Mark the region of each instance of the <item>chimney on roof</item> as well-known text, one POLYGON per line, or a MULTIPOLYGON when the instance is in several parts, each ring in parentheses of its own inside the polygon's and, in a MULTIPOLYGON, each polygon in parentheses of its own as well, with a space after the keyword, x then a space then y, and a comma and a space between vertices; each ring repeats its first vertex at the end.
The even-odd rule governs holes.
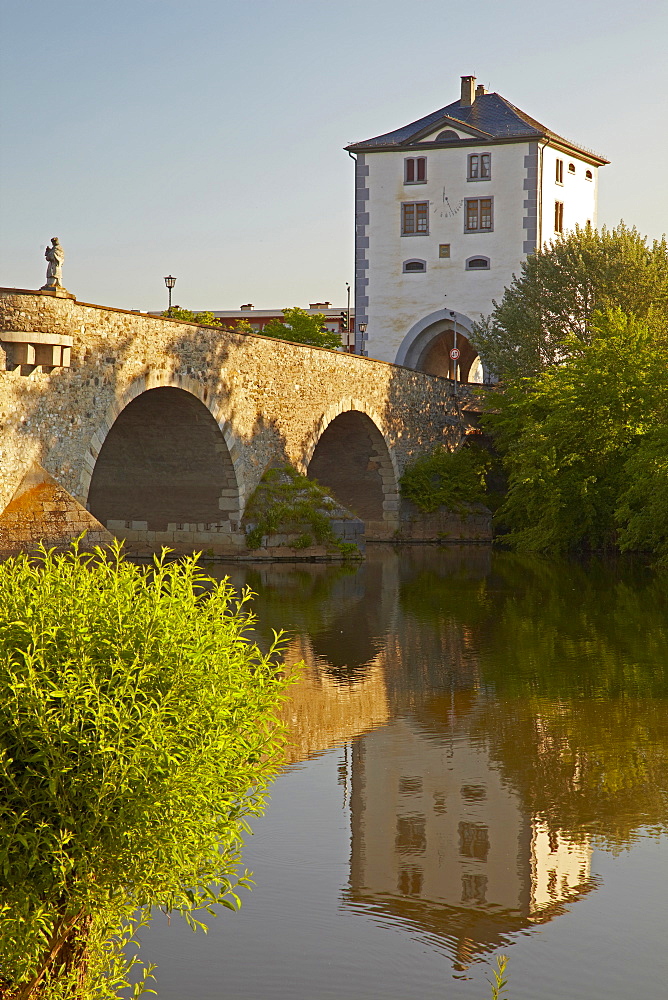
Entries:
POLYGON ((240 307, 240 311, 249 311, 253 310, 254 306, 250 303, 246 303, 248 304, 242 304, 240 307))
POLYGON ((486 87, 482 84, 478 84, 475 90, 475 97, 476 99, 481 96, 487 93, 486 87))
POLYGON ((461 94, 460 105, 464 107, 469 107, 473 105, 475 98, 476 76, 461 76, 461 94))

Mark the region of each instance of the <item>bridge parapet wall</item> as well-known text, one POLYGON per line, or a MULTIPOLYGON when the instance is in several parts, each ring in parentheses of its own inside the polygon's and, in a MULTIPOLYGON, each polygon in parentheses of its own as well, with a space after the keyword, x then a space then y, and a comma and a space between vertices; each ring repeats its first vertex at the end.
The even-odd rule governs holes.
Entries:
MULTIPOLYGON (((226 515, 234 520, 270 463, 286 461, 304 471, 322 432, 337 414, 359 409, 371 419, 384 438, 396 477, 410 459, 442 442, 454 448, 465 431, 450 381, 370 359, 95 305, 22 289, 0 289, 0 345, 3 331, 12 331, 14 344, 21 334, 64 339, 71 343, 69 365, 12 365, 10 350, 5 371, 0 353, 0 513, 8 504, 27 471, 36 461, 81 504, 86 505, 94 466, 113 423, 130 403, 151 388, 174 387, 193 395, 207 407, 222 433, 238 484, 239 509, 228 499, 226 515)), ((387 485, 388 495, 396 496, 396 483, 387 485)))

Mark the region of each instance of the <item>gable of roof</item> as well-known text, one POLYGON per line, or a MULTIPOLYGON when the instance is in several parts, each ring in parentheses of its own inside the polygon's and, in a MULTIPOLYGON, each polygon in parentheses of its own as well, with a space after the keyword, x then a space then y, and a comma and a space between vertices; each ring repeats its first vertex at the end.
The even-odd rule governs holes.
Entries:
MULTIPOLYGON (((433 134, 449 127, 466 131, 471 138, 462 138, 460 142, 480 141, 547 140, 572 150, 589 160, 600 165, 610 162, 604 158, 558 135, 513 105, 496 92, 478 95, 472 105, 466 106, 457 101, 401 128, 345 147, 350 152, 366 152, 396 149, 426 140, 433 134)), ((431 141, 438 142, 436 136, 431 141)))

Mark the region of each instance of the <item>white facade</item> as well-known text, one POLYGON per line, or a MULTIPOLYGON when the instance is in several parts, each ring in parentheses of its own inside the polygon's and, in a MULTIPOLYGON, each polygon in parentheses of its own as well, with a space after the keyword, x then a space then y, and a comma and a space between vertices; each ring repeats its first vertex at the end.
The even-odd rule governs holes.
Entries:
POLYGON ((456 335, 461 354, 457 376, 467 379, 476 368, 475 353, 465 338, 473 322, 490 313, 526 257, 560 231, 596 223, 597 170, 606 160, 575 146, 544 128, 496 94, 486 94, 473 77, 463 77, 461 100, 397 131, 348 147, 356 156, 356 298, 357 350, 372 357, 451 377, 456 373, 448 357, 456 335))
POLYGON ((574 229, 576 224, 582 227, 588 223, 596 227, 597 217, 598 168, 587 160, 565 152, 548 144, 542 151, 542 173, 541 198, 543 210, 542 243, 548 242, 557 235, 554 227, 555 217, 555 202, 563 203, 563 232, 574 229), (557 164, 559 160, 563 164, 559 174, 563 180, 557 181, 557 164))

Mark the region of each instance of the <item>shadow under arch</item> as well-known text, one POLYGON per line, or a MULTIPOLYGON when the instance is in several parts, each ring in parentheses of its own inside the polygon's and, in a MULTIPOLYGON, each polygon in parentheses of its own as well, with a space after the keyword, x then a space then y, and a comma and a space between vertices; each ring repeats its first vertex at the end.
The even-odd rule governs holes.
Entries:
POLYGON ((450 359, 449 352, 454 346, 455 323, 457 332, 457 347, 460 351, 457 377, 461 382, 476 381, 484 381, 485 377, 484 367, 475 348, 469 340, 473 322, 464 314, 444 309, 434 312, 424 317, 412 326, 404 338, 398 351, 394 362, 427 374, 451 378, 455 378, 455 363, 450 359))
POLYGON ((399 526, 399 513, 398 470, 395 458, 380 428, 382 424, 378 416, 358 401, 351 400, 346 404, 337 405, 323 416, 304 455, 304 471, 309 478, 316 479, 344 506, 365 522, 366 538, 389 538, 399 526))
POLYGON ((109 426, 97 430, 89 451, 93 464, 88 485, 88 507, 101 522, 113 530, 113 522, 144 522, 145 530, 161 532, 175 525, 234 530, 239 522, 243 499, 233 459, 231 433, 220 427, 215 401, 206 399, 206 391, 199 385, 194 393, 191 386, 135 384, 107 417, 109 426))

